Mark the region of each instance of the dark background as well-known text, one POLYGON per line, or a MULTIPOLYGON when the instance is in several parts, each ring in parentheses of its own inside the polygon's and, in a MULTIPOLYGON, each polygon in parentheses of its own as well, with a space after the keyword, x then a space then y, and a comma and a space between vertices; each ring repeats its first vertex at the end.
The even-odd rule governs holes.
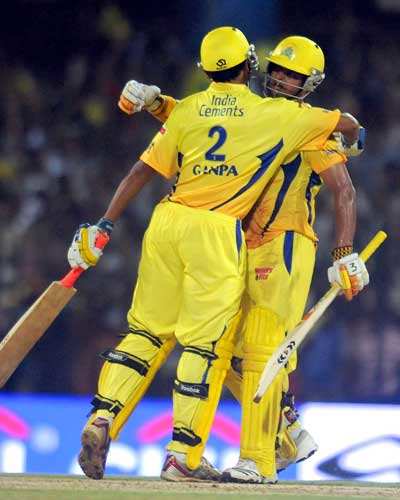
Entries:
MULTIPOLYGON (((400 167, 400 86, 399 41, 400 4, 390 0, 354 2, 340 1, 324 6, 319 2, 267 1, 179 1, 169 2, 42 1, 10 1, 0 19, 0 225, 0 337, 4 334, 47 285, 67 272, 66 252, 76 226, 85 221, 95 222, 102 214, 117 184, 157 130, 158 124, 145 113, 128 118, 115 106, 122 87, 129 78, 159 85, 164 92, 179 98, 208 85, 204 76, 195 68, 202 35, 218 25, 231 24, 240 27, 256 46, 263 67, 263 56, 281 38, 290 34, 308 35, 322 46, 326 57, 326 80, 311 99, 311 103, 354 113, 368 130, 367 148, 362 157, 348 164, 358 193, 359 218, 356 245, 361 249, 380 227, 389 232, 389 239, 368 265, 372 285, 349 305, 339 297, 301 353, 300 365, 292 381, 297 397, 302 400, 395 402, 400 400, 400 273, 399 269, 400 167)), ((101 360, 95 354, 117 342, 117 335, 126 330, 125 317, 134 283, 142 236, 153 207, 170 186, 157 181, 146 189, 118 224, 106 253, 96 270, 89 271, 78 283, 79 293, 7 384, 8 391, 94 393, 101 360)), ((310 297, 310 305, 327 289, 326 270, 333 241, 333 219, 329 192, 320 193, 316 223, 320 238, 317 269, 310 297)), ((173 355, 151 388, 151 394, 169 395, 177 355, 173 355)))

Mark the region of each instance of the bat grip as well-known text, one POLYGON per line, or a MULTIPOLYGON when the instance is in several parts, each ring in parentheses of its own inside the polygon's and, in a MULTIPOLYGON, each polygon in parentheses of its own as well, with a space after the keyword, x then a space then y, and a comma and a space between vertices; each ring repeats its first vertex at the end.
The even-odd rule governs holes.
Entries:
MULTIPOLYGON (((60 282, 64 287, 69 288, 73 287, 73 286, 77 280, 85 270, 81 267, 77 267, 70 270, 60 281, 60 282)), ((96 239, 95 246, 100 249, 103 249, 108 242, 110 238, 108 234, 104 232, 100 232, 96 239)))
POLYGON ((80 267, 78 267, 71 269, 60 281, 60 282, 64 287, 69 288, 73 287, 73 286, 77 280, 84 271, 84 269, 80 267))

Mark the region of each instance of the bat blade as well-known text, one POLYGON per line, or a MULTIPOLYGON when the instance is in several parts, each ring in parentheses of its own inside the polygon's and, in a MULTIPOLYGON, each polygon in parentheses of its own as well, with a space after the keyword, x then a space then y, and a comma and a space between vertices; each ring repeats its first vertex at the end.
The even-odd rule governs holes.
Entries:
POLYGON ((59 281, 54 281, 49 286, 23 315, 19 319, 3 339, 0 343, 0 389, 4 385, 24 358, 49 327, 76 292, 76 288, 63 286, 59 281))
POLYGON ((291 356, 299 347, 307 335, 339 293, 340 288, 334 285, 305 316, 301 322, 292 331, 280 345, 270 358, 263 370, 256 393, 253 400, 257 403, 259 402, 279 373, 284 367, 291 356))

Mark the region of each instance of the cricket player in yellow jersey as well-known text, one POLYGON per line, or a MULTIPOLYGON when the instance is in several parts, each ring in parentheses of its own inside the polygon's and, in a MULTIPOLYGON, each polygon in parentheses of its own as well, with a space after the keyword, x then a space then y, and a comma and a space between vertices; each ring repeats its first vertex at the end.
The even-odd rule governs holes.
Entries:
MULTIPOLYGON (((268 356, 283 339, 284 332, 293 328, 301 320, 309 290, 314 266, 317 237, 313 229, 315 214, 314 199, 324 181, 334 196, 336 227, 336 239, 334 255, 338 265, 345 253, 350 254, 355 228, 355 192, 346 168, 344 151, 351 156, 360 154, 362 147, 361 140, 346 148, 342 143, 342 138, 328 141, 324 150, 297 152, 278 171, 246 219, 246 239, 248 247, 248 272, 245 298, 244 347, 248 353, 244 364, 248 371, 258 373, 268 356), (254 347, 254 337, 258 341, 254 347)), ((274 455, 276 442, 281 445, 276 449, 278 471, 292 463, 305 459, 317 450, 317 446, 308 432, 301 428, 294 408, 293 397, 287 390, 287 379, 283 395, 277 392, 263 408, 252 403, 253 383, 249 384, 248 403, 243 410, 242 453, 238 466, 224 471, 223 479, 230 481, 251 482, 264 482, 259 471, 273 479, 275 467, 270 457, 274 455), (266 408, 269 415, 268 420, 264 416, 266 408)), ((288 37, 278 44, 268 58, 267 91, 273 97, 281 96, 302 101, 324 78, 324 56, 318 45, 304 37, 288 37)), ((131 114, 145 108, 160 120, 165 121, 176 104, 175 100, 168 96, 160 96, 160 88, 129 81, 121 94, 119 105, 124 112, 131 114)), ((368 280, 368 274, 360 262, 360 272, 353 275, 353 286, 345 290, 348 299, 359 292, 368 280)), ((225 382, 240 400, 242 376, 231 369, 225 382)), ((239 332, 233 367, 240 367, 243 356, 242 332, 239 332)), ((295 368, 296 361, 293 357, 288 368, 288 372, 295 368)), ((350 258, 357 263, 358 256, 354 255, 350 258)))
POLYGON ((251 93, 247 86, 251 48, 242 31, 231 27, 222 27, 208 33, 201 43, 201 60, 203 68, 213 81, 207 90, 188 97, 177 104, 164 125, 118 188, 102 219, 95 225, 83 225, 78 229, 67 255, 72 267, 95 265, 102 253, 94 245, 100 231, 111 233, 113 224, 144 185, 158 173, 168 179, 176 175, 177 180, 171 194, 156 207, 144 238, 137 282, 128 316, 129 332, 118 346, 103 353, 105 363, 100 374, 98 392, 93 401, 93 413, 83 431, 79 462, 86 475, 95 479, 103 477, 110 436, 118 430, 118 417, 137 403, 177 339, 184 348, 178 364, 174 390, 173 433, 161 477, 173 481, 216 479, 221 475, 202 456, 234 348, 234 337, 240 317, 240 304, 244 288, 246 255, 241 222, 287 158, 296 151, 321 149, 333 131, 343 132, 351 142, 358 136, 359 123, 334 111, 302 107, 293 101, 262 98, 251 93))

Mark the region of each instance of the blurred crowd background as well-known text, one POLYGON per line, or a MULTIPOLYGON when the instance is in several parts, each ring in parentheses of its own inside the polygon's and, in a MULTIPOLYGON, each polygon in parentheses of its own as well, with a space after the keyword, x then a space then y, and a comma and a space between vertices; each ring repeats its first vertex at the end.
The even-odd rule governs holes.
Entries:
MULTIPOLYGON (((154 84, 178 98, 205 87, 208 82, 195 65, 202 36, 216 25, 237 24, 256 45, 263 68, 265 52, 286 35, 297 34, 311 37, 321 45, 327 58, 326 80, 311 99, 312 104, 341 109, 357 116, 368 131, 367 151, 348 165, 357 190, 359 217, 356 244, 359 249, 382 227, 391 237, 370 262, 371 286, 350 304, 339 297, 301 353, 299 367, 291 382, 299 400, 400 402, 400 284, 399 249, 400 192, 400 31, 400 3, 392 0, 337 1, 322 10, 320 2, 212 0, 163 2, 83 1, 29 0, 11 2, 0 21, 3 42, 0 48, 0 224, 0 339, 48 284, 67 272, 66 252, 75 229, 81 222, 97 222, 120 180, 157 131, 158 124, 144 112, 129 118, 117 109, 118 96, 126 80, 133 79, 154 84)), ((130 303, 140 251, 141 239, 154 205, 170 188, 161 181, 148 186, 118 224, 99 267, 86 273, 79 282, 77 295, 5 387, 10 391, 94 393, 101 361, 96 354, 118 342, 117 334, 126 331, 125 313, 130 303)), ((328 191, 320 194, 316 221, 320 239, 317 267, 309 304, 315 302, 328 286, 326 274, 333 242, 333 213, 328 191)), ((176 353, 167 363, 151 388, 152 395, 169 395, 176 362, 176 353)))

